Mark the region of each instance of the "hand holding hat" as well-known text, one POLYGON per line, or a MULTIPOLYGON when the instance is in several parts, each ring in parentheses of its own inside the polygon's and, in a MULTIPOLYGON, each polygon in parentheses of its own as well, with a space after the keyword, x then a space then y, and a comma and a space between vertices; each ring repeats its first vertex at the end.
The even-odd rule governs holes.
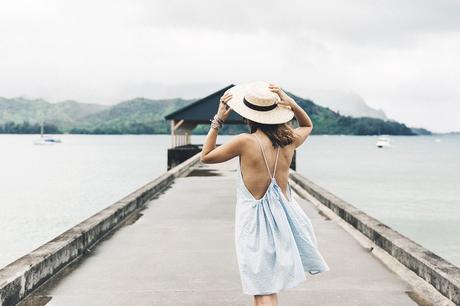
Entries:
POLYGON ((271 91, 277 94, 280 98, 279 102, 278 100, 278 105, 286 107, 290 109, 292 108, 293 103, 295 103, 295 101, 289 96, 277 85, 270 83, 268 87, 269 87, 270 91, 271 91))
POLYGON ((220 98, 220 102, 217 114, 219 118, 225 121, 226 119, 229 115, 231 111, 232 110, 230 106, 228 106, 227 102, 232 98, 232 94, 227 92, 220 98))

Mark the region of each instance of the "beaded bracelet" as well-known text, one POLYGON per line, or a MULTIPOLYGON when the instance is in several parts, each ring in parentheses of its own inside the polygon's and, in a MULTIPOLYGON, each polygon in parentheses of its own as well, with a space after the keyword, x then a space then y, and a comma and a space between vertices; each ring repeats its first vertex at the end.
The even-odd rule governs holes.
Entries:
POLYGON ((216 120, 214 119, 212 120, 211 121, 211 127, 217 129, 221 128, 223 125, 216 120))
POLYGON ((218 122, 213 120, 211 122, 211 128, 213 128, 217 130, 219 130, 220 126, 218 122))
POLYGON ((219 118, 217 114, 216 114, 213 119, 210 119, 211 123, 211 128, 217 129, 218 131, 218 129, 223 127, 223 123, 224 121, 220 118, 219 118))
POLYGON ((224 121, 220 118, 219 118, 217 114, 215 114, 214 119, 216 119, 222 126, 223 124, 224 121))

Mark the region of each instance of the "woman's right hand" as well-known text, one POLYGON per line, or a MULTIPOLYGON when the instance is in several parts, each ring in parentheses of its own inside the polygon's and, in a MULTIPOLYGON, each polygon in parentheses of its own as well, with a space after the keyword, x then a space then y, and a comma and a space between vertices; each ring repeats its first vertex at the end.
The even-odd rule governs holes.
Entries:
POLYGON ((277 94, 280 98, 280 102, 277 103, 280 104, 284 106, 292 108, 295 103, 296 105, 296 102, 281 89, 278 85, 272 84, 270 82, 269 87, 270 91, 271 91, 277 94))

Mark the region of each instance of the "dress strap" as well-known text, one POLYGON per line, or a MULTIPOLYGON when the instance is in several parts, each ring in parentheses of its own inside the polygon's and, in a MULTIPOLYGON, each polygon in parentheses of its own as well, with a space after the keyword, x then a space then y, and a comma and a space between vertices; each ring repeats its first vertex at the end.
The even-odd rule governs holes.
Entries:
POLYGON ((275 161, 274 170, 273 177, 275 177, 277 166, 278 159, 280 148, 278 145, 275 161))
POLYGON ((258 136, 254 133, 253 135, 255 136, 261 150, 263 156, 264 162, 267 168, 270 178, 272 179, 275 177, 277 164, 279 153, 280 147, 278 147, 275 161, 273 177, 271 174, 265 154, 258 136))

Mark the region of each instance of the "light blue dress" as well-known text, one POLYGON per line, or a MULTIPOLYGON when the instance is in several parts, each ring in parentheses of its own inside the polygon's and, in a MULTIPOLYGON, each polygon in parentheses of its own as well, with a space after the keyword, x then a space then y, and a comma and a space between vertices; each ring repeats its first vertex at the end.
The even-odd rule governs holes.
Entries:
POLYGON ((271 181, 263 197, 257 201, 244 184, 240 160, 238 164, 237 179, 237 202, 235 212, 235 240, 236 252, 243 292, 250 295, 256 295, 276 293, 282 290, 291 288, 306 280, 305 272, 316 274, 330 270, 318 249, 314 230, 308 217, 292 196, 291 189, 288 183, 289 199, 285 198, 275 178, 276 168, 279 152, 279 146, 277 150, 273 175, 272 176, 262 146, 256 134, 254 134, 261 150, 263 159, 266 165, 271 181))

